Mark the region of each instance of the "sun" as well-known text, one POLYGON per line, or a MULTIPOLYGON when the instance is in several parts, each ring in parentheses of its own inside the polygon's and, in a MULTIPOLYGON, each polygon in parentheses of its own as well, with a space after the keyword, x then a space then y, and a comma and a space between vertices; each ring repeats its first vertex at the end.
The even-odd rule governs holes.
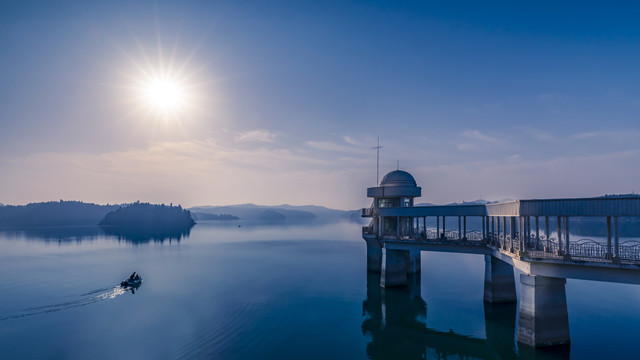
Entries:
POLYGON ((153 75, 142 81, 139 88, 140 98, 145 107, 159 115, 168 116, 174 116, 185 110, 188 105, 188 95, 186 86, 177 78, 165 75, 153 75))

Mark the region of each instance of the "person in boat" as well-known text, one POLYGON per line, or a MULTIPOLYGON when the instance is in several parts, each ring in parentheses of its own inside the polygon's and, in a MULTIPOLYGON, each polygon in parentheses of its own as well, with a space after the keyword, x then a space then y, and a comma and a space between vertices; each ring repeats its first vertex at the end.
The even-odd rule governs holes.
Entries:
POLYGON ((129 278, 129 280, 134 280, 134 279, 136 275, 135 271, 134 273, 131 274, 129 278))
POLYGON ((140 278, 139 274, 136 274, 135 279, 135 280, 139 280, 140 278))

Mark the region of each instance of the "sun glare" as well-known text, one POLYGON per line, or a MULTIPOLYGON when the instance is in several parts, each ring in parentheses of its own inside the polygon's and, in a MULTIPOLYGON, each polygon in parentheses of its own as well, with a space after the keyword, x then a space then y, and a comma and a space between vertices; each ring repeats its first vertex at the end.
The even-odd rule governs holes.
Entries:
POLYGON ((174 115, 184 109, 186 105, 187 96, 185 87, 178 81, 169 77, 163 76, 157 76, 146 80, 142 87, 141 92, 143 102, 150 108, 161 115, 174 115))

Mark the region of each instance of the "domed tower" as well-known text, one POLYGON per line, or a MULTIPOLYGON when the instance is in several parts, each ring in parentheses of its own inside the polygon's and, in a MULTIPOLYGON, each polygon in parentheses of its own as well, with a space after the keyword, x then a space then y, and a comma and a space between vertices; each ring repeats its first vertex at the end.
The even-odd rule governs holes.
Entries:
POLYGON ((386 174, 378 186, 367 189, 367 197, 373 198, 371 206, 362 210, 362 217, 372 217, 370 225, 363 228, 363 238, 367 241, 368 253, 368 270, 373 271, 380 271, 382 254, 379 240, 385 237, 401 238, 406 235, 410 235, 413 231, 413 217, 403 216, 402 208, 414 207, 414 198, 421 196, 421 191, 412 175, 405 171, 395 170, 386 174))

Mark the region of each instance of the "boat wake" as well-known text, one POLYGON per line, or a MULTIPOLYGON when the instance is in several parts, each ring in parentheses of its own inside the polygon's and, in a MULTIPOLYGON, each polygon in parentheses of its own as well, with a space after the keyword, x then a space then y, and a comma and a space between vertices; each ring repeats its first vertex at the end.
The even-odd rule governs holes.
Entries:
POLYGON ((81 297, 78 299, 66 302, 49 305, 30 307, 24 309, 12 314, 0 314, 0 321, 21 318, 41 314, 55 312, 72 308, 84 306, 108 299, 112 299, 134 289, 128 287, 117 286, 110 288, 106 288, 96 289, 77 296, 81 297))

